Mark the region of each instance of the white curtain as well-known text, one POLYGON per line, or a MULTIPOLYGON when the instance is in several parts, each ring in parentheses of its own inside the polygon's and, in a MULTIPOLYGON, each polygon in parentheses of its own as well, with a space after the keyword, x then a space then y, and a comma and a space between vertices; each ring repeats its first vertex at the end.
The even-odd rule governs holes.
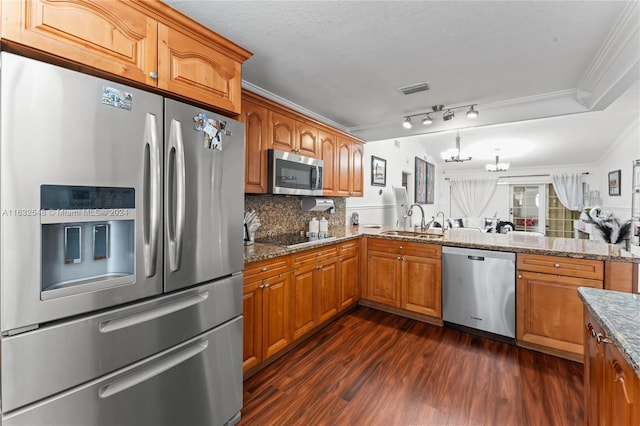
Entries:
POLYGON ((572 211, 580 211, 583 206, 583 198, 582 173, 577 173, 575 174, 571 174, 551 175, 552 183, 556 193, 563 206, 572 211))
POLYGON ((452 196, 467 217, 479 217, 487 206, 495 191, 497 183, 497 179, 456 179, 452 178, 450 181, 452 196))

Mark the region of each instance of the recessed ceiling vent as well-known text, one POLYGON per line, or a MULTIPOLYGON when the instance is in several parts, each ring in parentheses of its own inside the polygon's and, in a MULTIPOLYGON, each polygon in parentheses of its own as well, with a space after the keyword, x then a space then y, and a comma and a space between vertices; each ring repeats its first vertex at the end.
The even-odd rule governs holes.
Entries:
POLYGON ((405 95, 408 95, 420 92, 426 91, 430 89, 428 82, 422 82, 420 83, 414 84, 397 89, 405 95))

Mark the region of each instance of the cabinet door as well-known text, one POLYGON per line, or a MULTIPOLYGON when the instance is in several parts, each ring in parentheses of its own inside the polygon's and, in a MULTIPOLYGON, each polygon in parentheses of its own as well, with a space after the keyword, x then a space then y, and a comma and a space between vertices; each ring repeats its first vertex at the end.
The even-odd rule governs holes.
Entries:
POLYGON ((267 158, 269 127, 267 108, 247 100, 243 99, 242 104, 242 120, 245 125, 245 193, 252 193, 263 194, 267 192, 267 158))
POLYGON ((319 158, 319 145, 318 141, 319 133, 319 129, 316 127, 304 122, 296 121, 296 152, 301 155, 315 158, 319 158))
POLYGON ((337 139, 335 135, 321 130, 319 132, 320 156, 323 161, 323 196, 331 196, 336 195, 336 181, 337 177, 336 168, 337 139))
POLYGON ((401 278, 400 263, 400 257, 398 254, 374 251, 369 251, 367 257, 367 299, 390 306, 396 307, 400 307, 400 282, 401 278))
POLYGON ((192 34, 183 29, 177 29, 158 23, 158 88, 238 114, 241 112, 241 63, 224 55, 201 39, 197 34, 192 34))
POLYGON ((243 342, 243 371, 246 371, 258 364, 262 361, 262 334, 263 314, 262 303, 263 301, 262 280, 258 280, 249 283, 245 283, 243 289, 243 315, 244 319, 243 342))
POLYGON ((294 340, 302 336, 315 327, 317 323, 316 319, 317 317, 314 313, 315 298, 314 291, 314 274, 316 270, 316 264, 303 267, 298 269, 293 272, 291 312, 292 317, 291 321, 293 329, 292 336, 294 340))
POLYGON ((328 262, 324 262, 316 272, 316 280, 315 287, 318 292, 317 299, 318 310, 317 314, 319 323, 326 321, 336 315, 339 309, 339 294, 338 259, 336 258, 328 262))
POLYGON ((585 309, 584 346, 584 368, 585 420, 586 425, 591 426, 604 425, 606 412, 605 407, 605 394, 604 390, 605 384, 605 346, 597 341, 597 334, 603 334, 602 329, 592 316, 585 309))
POLYGON ((350 196, 361 197, 363 196, 364 185, 363 180, 363 161, 364 156, 363 149, 363 144, 353 141, 351 147, 351 191, 350 196))
POLYGON ((638 426, 638 411, 640 403, 638 400, 640 398, 638 386, 638 377, 613 344, 608 344, 606 347, 606 363, 607 390, 605 391, 608 398, 607 410, 608 416, 607 420, 604 424, 608 425, 625 426, 638 426))
POLYGON ((273 111, 269 111, 270 123, 270 136, 269 140, 270 144, 270 148, 276 149, 288 152, 294 152, 296 148, 295 141, 295 121, 292 117, 273 111))
POLYGON ((264 280, 263 299, 263 354, 265 359, 273 355, 284 348, 291 342, 290 309, 291 290, 290 289, 290 273, 285 273, 264 280))
POLYGON ((153 71, 157 71, 157 22, 132 6, 129 2, 111 1, 79 1, 16 0, 2 2, 2 38, 106 72, 148 85, 155 86, 157 81, 149 75, 153 71))
POLYGON ((438 318, 442 318, 441 297, 442 288, 441 285, 441 263, 440 259, 433 259, 409 255, 402 255, 402 300, 401 307, 406 310, 423 314, 438 318))
POLYGON ((343 196, 350 196, 351 190, 351 173, 352 167, 351 154, 351 145, 349 140, 339 137, 338 140, 337 156, 336 161, 336 167, 335 172, 337 173, 336 190, 336 195, 343 196))
POLYGON ((340 303, 340 311, 356 303, 359 298, 359 276, 358 272, 359 268, 359 254, 342 257, 339 264, 340 272, 339 277, 340 287, 339 285, 340 291, 339 297, 340 303))
POLYGON ((570 353, 583 355, 583 305, 578 295, 577 288, 581 286, 597 288, 602 288, 603 281, 523 271, 518 271, 517 288, 517 340, 527 342, 570 353))

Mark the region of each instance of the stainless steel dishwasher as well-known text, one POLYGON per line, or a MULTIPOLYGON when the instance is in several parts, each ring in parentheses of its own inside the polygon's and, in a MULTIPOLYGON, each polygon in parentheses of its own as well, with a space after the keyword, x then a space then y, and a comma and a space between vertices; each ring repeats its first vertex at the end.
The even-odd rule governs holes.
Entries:
POLYGON ((443 300, 443 318, 445 324, 456 325, 483 331, 499 336, 503 336, 512 341, 515 337, 515 253, 450 247, 445 246, 442 250, 443 300))

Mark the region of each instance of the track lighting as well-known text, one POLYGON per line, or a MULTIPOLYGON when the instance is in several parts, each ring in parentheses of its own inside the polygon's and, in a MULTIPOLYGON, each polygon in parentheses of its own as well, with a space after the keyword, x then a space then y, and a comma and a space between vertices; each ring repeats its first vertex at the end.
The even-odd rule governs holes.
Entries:
POLYGON ((443 121, 448 121, 454 118, 455 116, 454 110, 464 108, 468 108, 466 115, 469 118, 475 118, 480 114, 475 108, 478 104, 465 105, 448 108, 445 109, 444 105, 436 105, 432 106, 432 111, 425 112, 404 116, 403 127, 410 129, 414 126, 410 119, 413 117, 424 116, 421 121, 423 125, 428 125, 432 124, 436 113, 442 112, 442 117, 443 121))
POLYGON ((460 158, 460 136, 458 130, 456 137, 456 148, 441 153, 441 157, 443 158, 445 162, 461 162, 468 161, 472 159, 472 157, 460 158))

